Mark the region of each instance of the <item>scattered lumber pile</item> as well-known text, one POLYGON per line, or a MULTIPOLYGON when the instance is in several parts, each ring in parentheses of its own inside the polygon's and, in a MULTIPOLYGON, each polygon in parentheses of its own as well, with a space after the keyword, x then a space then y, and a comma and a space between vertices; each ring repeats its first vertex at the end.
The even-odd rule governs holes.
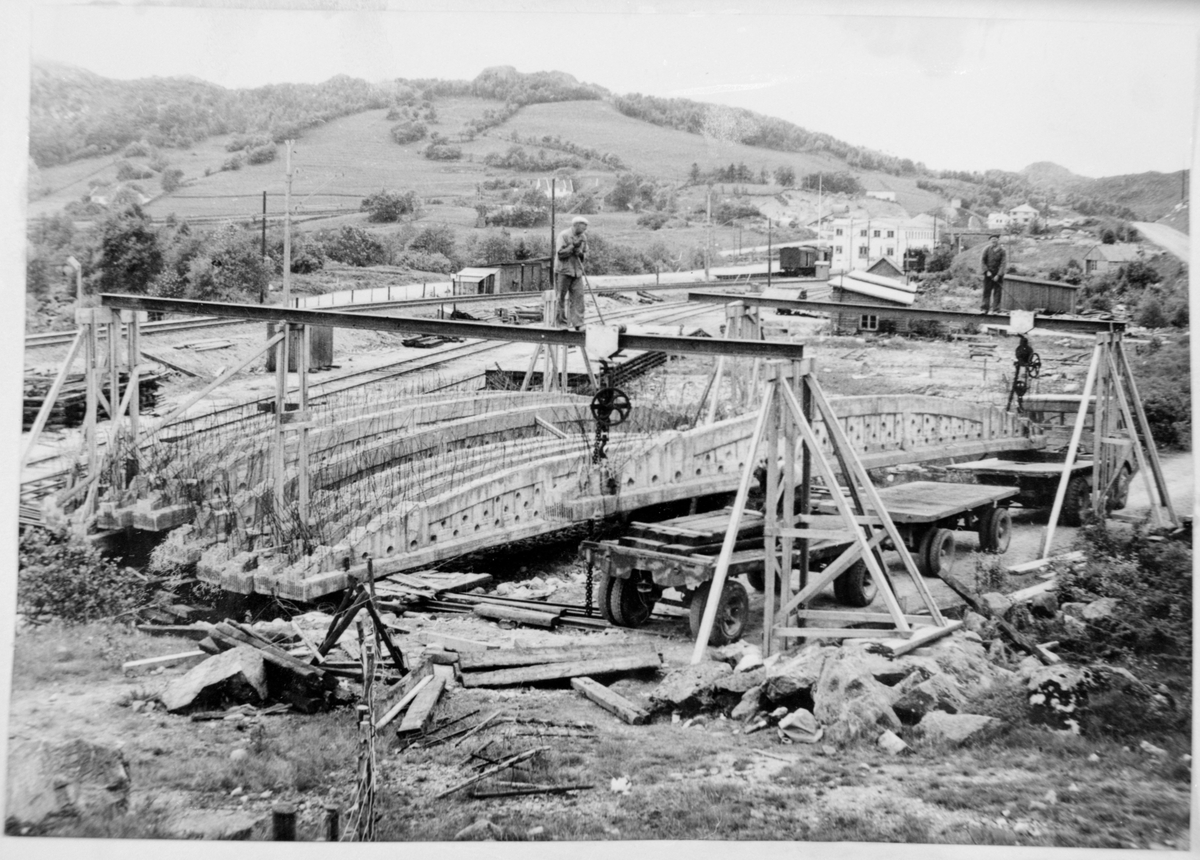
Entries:
POLYGON ((402 346, 424 349, 432 348, 443 345, 447 343, 454 343, 461 342, 462 338, 449 337, 437 335, 422 335, 418 336, 401 339, 402 346))
POLYGON ((658 650, 647 645, 629 646, 622 645, 599 648, 592 646, 577 646, 521 649, 502 649, 458 654, 458 665, 464 687, 500 687, 595 676, 608 676, 661 668, 662 658, 658 650))
MULTIPOLYGON (((69 375, 61 388, 50 413, 46 427, 58 429, 80 426, 84 420, 86 409, 86 379, 83 373, 69 375)), ((30 430, 54 381, 54 377, 47 375, 27 375, 24 382, 23 401, 23 430, 30 430)), ((158 406, 158 384, 162 374, 150 372, 139 372, 139 408, 143 411, 151 411, 158 406)), ((129 375, 122 371, 119 375, 119 383, 123 393, 129 375)), ((104 391, 106 397, 108 393, 106 383, 104 391)), ((105 413, 100 406, 100 415, 105 413)))
POLYGON ((541 307, 523 306, 521 307, 502 307, 495 310, 496 315, 503 323, 516 325, 542 322, 543 312, 541 307))

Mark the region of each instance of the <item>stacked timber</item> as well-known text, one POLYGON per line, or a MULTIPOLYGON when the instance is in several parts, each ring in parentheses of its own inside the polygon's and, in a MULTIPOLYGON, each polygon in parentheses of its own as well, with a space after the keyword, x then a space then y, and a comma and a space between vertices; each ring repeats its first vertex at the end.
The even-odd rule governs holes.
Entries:
MULTIPOLYGON (((86 379, 84 373, 69 375, 61 388, 49 416, 46 427, 59 429, 81 426, 84 420, 86 409, 86 379)), ((23 430, 30 430, 54 381, 54 377, 47 375, 30 375, 25 377, 23 397, 23 430)), ((153 410, 158 404, 158 384, 162 374, 155 373, 139 373, 139 408, 143 411, 153 410)), ((122 393, 129 377, 123 371, 118 377, 122 393)), ((107 397, 108 376, 103 379, 103 390, 107 397)))
POLYGON ((645 645, 629 646, 622 645, 605 647, 585 646, 501 649, 462 653, 457 656, 463 687, 503 687, 572 679, 619 675, 661 668, 662 658, 658 649, 645 645))

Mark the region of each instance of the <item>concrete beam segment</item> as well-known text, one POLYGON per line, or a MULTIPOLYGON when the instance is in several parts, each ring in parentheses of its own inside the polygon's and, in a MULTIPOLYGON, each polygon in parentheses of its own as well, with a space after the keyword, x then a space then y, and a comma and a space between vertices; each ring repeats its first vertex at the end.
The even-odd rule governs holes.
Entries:
MULTIPOLYGON (((855 312, 865 314, 879 314, 883 310, 891 317, 936 321, 960 324, 1008 326, 1011 321, 1008 314, 988 314, 920 308, 773 298, 750 294, 735 294, 704 291, 689 291, 687 301, 723 304, 736 301, 757 307, 830 313, 843 312, 855 312)), ((1049 330, 1090 334, 1110 331, 1123 332, 1127 326, 1124 321, 1036 315, 1035 327, 1049 330)))
MULTIPOLYGON (((193 315, 202 315, 271 322, 398 332, 407 332, 465 338, 586 347, 586 333, 535 326, 506 326, 487 323, 386 316, 251 305, 111 294, 102 294, 101 300, 103 307, 193 315)), ((801 360, 805 350, 801 344, 711 338, 621 334, 618 344, 621 349, 667 352, 673 354, 725 355, 787 360, 801 360)))

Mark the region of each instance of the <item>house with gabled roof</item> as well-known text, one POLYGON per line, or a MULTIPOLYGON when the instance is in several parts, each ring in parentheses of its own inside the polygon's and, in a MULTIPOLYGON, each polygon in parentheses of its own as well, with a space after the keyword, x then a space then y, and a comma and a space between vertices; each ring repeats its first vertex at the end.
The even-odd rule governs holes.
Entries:
POLYGON ((1143 258, 1141 248, 1135 243, 1115 243, 1113 244, 1099 244, 1090 249, 1083 258, 1085 274, 1115 270, 1129 263, 1143 258))

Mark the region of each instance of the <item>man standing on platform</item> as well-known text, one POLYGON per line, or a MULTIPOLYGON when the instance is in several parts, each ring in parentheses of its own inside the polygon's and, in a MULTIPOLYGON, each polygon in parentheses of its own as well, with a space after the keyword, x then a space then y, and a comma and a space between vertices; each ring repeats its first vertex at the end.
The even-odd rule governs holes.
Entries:
POLYGON ((556 295, 557 301, 556 325, 581 330, 584 325, 585 304, 584 299, 584 262, 588 249, 586 234, 589 222, 582 216, 576 216, 572 221, 571 227, 561 232, 558 238, 556 253, 559 265, 556 295))
POLYGON ((989 243, 982 254, 983 282, 982 305, 981 313, 1000 313, 1001 298, 1003 282, 1007 267, 1007 255, 1005 249, 999 244, 999 234, 991 234, 989 243))

